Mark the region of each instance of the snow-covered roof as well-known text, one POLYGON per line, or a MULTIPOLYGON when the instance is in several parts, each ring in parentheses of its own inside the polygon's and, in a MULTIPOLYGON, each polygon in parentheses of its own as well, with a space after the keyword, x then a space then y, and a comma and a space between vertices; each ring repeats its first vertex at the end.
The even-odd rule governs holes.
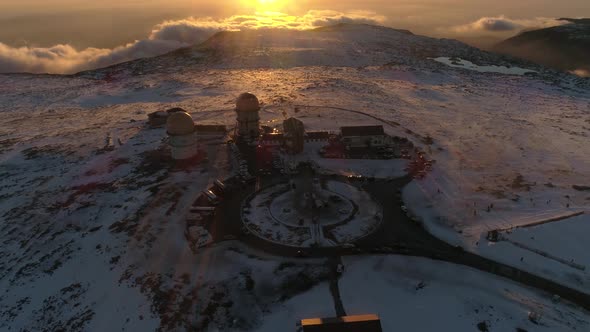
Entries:
POLYGON ((188 135, 194 132, 195 128, 194 122, 190 114, 183 112, 175 112, 170 114, 167 121, 166 126, 167 131, 169 135, 176 136, 188 135))
POLYGON ((175 108, 171 108, 165 111, 169 114, 179 112, 183 112, 187 113, 188 112, 184 109, 179 107, 173 107, 175 108))
POLYGON ((260 108, 260 104, 258 99, 254 94, 250 93, 243 93, 237 98, 236 103, 236 110, 238 111, 245 112, 249 112, 258 111, 260 108))

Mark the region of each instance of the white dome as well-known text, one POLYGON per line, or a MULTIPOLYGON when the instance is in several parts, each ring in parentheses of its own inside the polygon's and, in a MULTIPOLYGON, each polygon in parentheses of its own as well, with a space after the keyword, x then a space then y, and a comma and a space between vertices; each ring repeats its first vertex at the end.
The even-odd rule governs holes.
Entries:
POLYGON ((185 112, 174 112, 169 115, 167 120, 166 127, 168 134, 174 136, 178 136, 187 135, 193 133, 195 128, 193 119, 192 119, 191 115, 185 112))
POLYGON ((258 99, 254 94, 248 93, 243 93, 237 98, 236 103, 236 109, 237 111, 248 112, 258 111, 260 108, 260 104, 258 99))

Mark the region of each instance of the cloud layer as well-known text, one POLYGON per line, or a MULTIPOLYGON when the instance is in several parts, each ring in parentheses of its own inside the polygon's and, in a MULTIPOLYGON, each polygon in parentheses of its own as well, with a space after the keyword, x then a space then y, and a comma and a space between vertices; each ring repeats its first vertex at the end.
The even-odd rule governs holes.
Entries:
POLYGON ((46 48, 30 47, 13 48, 0 42, 0 73, 24 72, 35 73, 53 73, 62 74, 73 73, 88 69, 103 67, 143 57, 150 57, 168 52, 187 45, 177 41, 167 40, 142 40, 112 49, 88 48, 80 51, 66 44, 61 44, 46 48))
POLYGON ((527 29, 551 27, 564 24, 564 22, 552 18, 540 17, 532 19, 512 19, 502 15, 495 17, 483 17, 473 22, 463 25, 456 26, 451 29, 454 33, 462 34, 500 33, 516 32, 527 29))
POLYGON ((179 48, 201 43, 218 31, 227 30, 239 30, 256 29, 272 27, 277 28, 302 30, 340 23, 356 23, 381 24, 385 21, 384 17, 371 12, 361 11, 344 13, 333 11, 320 11, 312 10, 301 16, 293 16, 280 13, 258 13, 254 15, 237 15, 218 20, 211 18, 190 18, 174 21, 166 21, 155 26, 149 36, 145 39, 111 49, 87 48, 79 51, 66 43, 49 47, 23 47, 15 48, 0 42, 0 73, 26 72, 37 73, 70 74, 85 70, 99 68, 140 58, 157 56, 179 48))

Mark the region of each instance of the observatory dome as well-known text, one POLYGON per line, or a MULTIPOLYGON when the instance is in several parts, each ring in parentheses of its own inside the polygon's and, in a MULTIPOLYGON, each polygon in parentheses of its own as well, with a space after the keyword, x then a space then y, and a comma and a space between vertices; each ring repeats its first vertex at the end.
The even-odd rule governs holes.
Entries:
POLYGON ((175 112, 170 114, 167 120, 166 127, 168 134, 172 136, 179 136, 186 135, 190 134, 194 132, 194 122, 190 114, 183 112, 175 112))
POLYGON ((236 110, 239 111, 247 112, 254 111, 258 111, 260 108, 260 104, 258 99, 254 94, 250 93, 243 93, 237 98, 236 103, 236 110))

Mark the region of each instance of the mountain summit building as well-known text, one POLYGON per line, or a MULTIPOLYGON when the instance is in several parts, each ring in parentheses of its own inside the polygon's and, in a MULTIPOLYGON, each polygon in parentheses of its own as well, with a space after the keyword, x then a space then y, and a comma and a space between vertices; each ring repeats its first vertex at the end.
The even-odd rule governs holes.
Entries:
POLYGON ((382 125, 371 125, 369 126, 353 126, 341 127, 341 134, 343 143, 345 144, 347 148, 356 148, 377 147, 386 145, 388 143, 387 136, 382 125))
POLYGON ((181 160, 189 159, 197 155, 198 152, 197 147, 197 142, 194 121, 190 114, 184 111, 172 112, 167 118, 166 130, 169 137, 168 142, 170 146, 172 159, 181 160))
POLYGON ((292 154, 297 154, 303 152, 304 147, 305 133, 303 122, 295 118, 292 117, 283 121, 283 128, 286 146, 292 154))
POLYGON ((259 123, 260 119, 259 115, 260 105, 258 98, 253 93, 243 93, 236 99, 236 109, 238 129, 238 137, 242 139, 252 139, 257 138, 260 134, 260 127, 259 123))

